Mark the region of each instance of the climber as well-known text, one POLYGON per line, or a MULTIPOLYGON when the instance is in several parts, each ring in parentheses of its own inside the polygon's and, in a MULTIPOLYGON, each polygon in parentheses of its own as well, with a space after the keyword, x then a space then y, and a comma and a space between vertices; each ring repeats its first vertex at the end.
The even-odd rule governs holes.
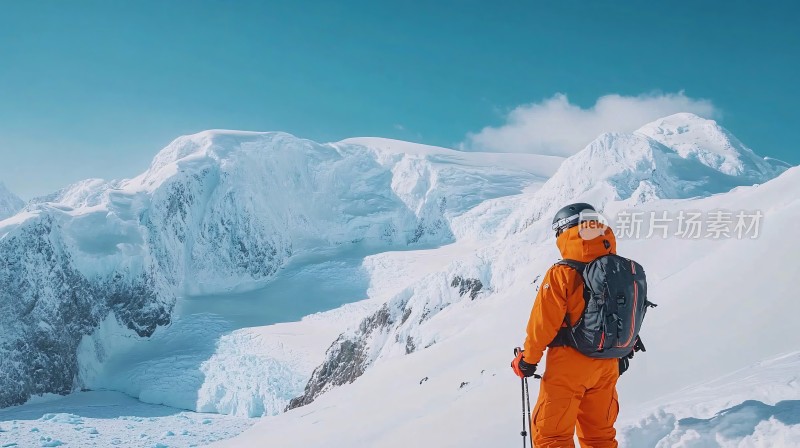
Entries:
POLYGON ((616 385, 619 376, 627 369, 629 360, 635 351, 645 351, 638 333, 646 310, 655 305, 647 301, 644 271, 638 263, 616 255, 616 241, 612 229, 603 223, 595 209, 590 204, 576 203, 562 208, 554 217, 552 227, 563 259, 548 270, 542 281, 529 319, 524 347, 512 362, 513 371, 522 378, 533 377, 547 347, 546 370, 541 379, 539 396, 530 421, 532 442, 535 447, 574 447, 573 440, 577 425, 577 436, 582 447, 602 448, 617 447, 614 425, 619 409, 616 385))

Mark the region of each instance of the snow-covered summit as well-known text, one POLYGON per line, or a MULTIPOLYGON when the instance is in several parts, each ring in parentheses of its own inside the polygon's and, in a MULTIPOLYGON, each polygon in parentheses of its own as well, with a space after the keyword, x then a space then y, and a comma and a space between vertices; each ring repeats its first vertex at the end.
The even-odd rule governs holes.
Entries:
POLYGON ((295 148, 300 144, 313 142, 299 139, 289 134, 280 132, 255 132, 217 129, 204 131, 195 134, 180 136, 170 143, 155 156, 148 170, 130 181, 133 185, 138 183, 155 187, 165 180, 172 176, 180 169, 191 168, 193 164, 201 165, 205 162, 217 163, 221 164, 244 153, 252 151, 278 151, 282 148, 295 148))
POLYGON ((557 156, 533 154, 499 153, 491 153, 469 152, 392 139, 376 137, 358 137, 341 140, 335 145, 354 145, 363 146, 385 155, 397 155, 423 157, 455 163, 487 167, 489 166, 524 169, 542 177, 550 177, 557 169, 563 161, 563 157, 557 156))
POLYGON ((720 172, 733 176, 749 176, 756 182, 763 182, 779 174, 790 165, 777 160, 760 157, 714 120, 706 119, 690 113, 678 113, 657 120, 641 127, 635 132, 646 136, 674 150, 683 158, 692 158, 720 172))
POLYGON ((791 166, 777 160, 761 158, 712 120, 707 120, 687 112, 670 116, 647 125, 632 133, 606 133, 601 135, 580 152, 565 160, 556 173, 512 215, 507 228, 513 232, 526 228, 543 216, 552 214, 557 204, 575 200, 587 201, 601 208, 610 201, 623 201, 628 207, 660 199, 681 199, 727 192, 736 187, 763 183, 777 176, 791 166))
POLYGON ((25 202, 13 193, 0 181, 0 220, 2 220, 13 215, 23 208, 25 202))

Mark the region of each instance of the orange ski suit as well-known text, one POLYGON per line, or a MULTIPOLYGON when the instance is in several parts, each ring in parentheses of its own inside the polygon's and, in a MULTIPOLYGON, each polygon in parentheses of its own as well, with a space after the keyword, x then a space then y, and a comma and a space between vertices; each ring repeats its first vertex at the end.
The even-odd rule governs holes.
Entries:
MULTIPOLYGON (((531 424, 534 447, 574 447, 574 436, 577 420, 577 433, 581 448, 617 448, 615 424, 619 409, 616 385, 619 375, 618 359, 592 359, 570 347, 549 347, 546 360, 546 370, 541 380, 539 396, 532 416, 531 424)), ((553 340, 568 314, 570 324, 577 322, 584 308, 583 285, 581 277, 572 268, 561 265, 554 265, 546 273, 540 285, 529 320, 524 348, 524 362, 537 365, 541 360, 544 350, 553 340)), ((608 226, 594 231, 602 235, 585 241, 578 233, 586 226, 576 226, 565 231, 557 239, 556 244, 564 258, 588 262, 602 255, 616 252, 616 243, 613 231, 608 226)))

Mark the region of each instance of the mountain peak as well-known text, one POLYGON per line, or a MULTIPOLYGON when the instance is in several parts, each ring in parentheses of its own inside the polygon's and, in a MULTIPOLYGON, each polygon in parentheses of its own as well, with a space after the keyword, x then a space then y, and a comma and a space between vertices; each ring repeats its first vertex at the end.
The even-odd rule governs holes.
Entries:
POLYGON ((25 202, 13 193, 0 181, 0 221, 15 214, 25 206, 25 202))
POLYGON ((743 176, 749 178, 755 183, 760 183, 775 177, 785 169, 785 165, 778 161, 772 161, 759 156, 714 120, 703 118, 691 113, 678 113, 657 120, 643 126, 635 132, 648 137, 675 151, 684 159, 693 159, 724 174, 732 176, 743 176))
POLYGON ((696 114, 689 112, 680 112, 666 116, 654 121, 653 123, 658 122, 669 122, 682 123, 684 124, 689 123, 693 123, 710 124, 717 125, 716 121, 712 119, 702 117, 696 114))
POLYGON ((165 147, 155 156, 151 165, 151 170, 156 170, 171 163, 194 156, 215 156, 223 159, 233 148, 238 148, 243 144, 259 140, 296 139, 293 135, 282 132, 262 132, 214 129, 178 137, 165 147))
POLYGON ((690 113, 681 113, 665 117, 647 125, 632 133, 603 133, 581 151, 565 160, 558 170, 509 221, 512 231, 526 228, 544 216, 550 216, 560 204, 578 201, 589 202, 601 208, 610 201, 623 201, 628 205, 635 205, 658 199, 680 199, 726 192, 736 187, 764 183, 786 170, 786 164, 770 159, 761 158, 713 120, 706 119, 690 113))

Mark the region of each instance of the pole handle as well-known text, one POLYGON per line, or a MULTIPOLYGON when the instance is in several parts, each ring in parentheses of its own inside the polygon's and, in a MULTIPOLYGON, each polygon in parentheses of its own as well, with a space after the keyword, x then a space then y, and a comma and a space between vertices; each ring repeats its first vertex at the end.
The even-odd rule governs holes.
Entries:
MULTIPOLYGON (((514 352, 514 356, 516 357, 520 354, 519 353, 523 351, 520 347, 515 347, 513 351, 514 352)), ((541 375, 537 374, 534 374, 533 377, 535 379, 540 379, 542 378, 541 375)))

